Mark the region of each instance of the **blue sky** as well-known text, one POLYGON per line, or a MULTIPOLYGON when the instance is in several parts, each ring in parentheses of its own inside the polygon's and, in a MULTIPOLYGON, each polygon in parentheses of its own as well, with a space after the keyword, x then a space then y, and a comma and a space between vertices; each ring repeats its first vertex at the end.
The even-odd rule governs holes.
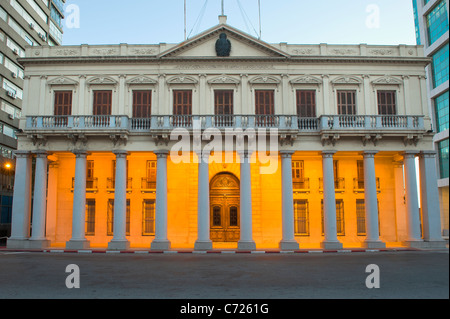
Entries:
MULTIPOLYGON (((320 43, 341 44, 415 44, 415 39, 412 0, 323 0, 319 1, 301 0, 261 0, 261 10, 262 40, 271 43, 287 42, 293 44, 316 44, 320 43)), ((184 41, 184 0, 67 0, 66 7, 74 3, 79 9, 79 27, 74 27, 69 24, 73 21, 74 11, 66 11, 63 45, 96 44, 113 44, 124 43, 135 44, 178 43, 184 41)), ((221 8, 221 0, 187 0, 187 32, 191 37, 217 24, 221 8)), ((258 7, 258 0, 224 0, 228 24, 256 37, 259 30, 258 7)))

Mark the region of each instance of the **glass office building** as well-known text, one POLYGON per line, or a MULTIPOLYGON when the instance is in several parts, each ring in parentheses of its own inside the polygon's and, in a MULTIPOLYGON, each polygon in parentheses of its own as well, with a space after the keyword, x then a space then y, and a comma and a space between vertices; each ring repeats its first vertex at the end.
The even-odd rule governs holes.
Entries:
POLYGON ((442 224, 444 236, 448 236, 449 214, 448 208, 449 204, 448 198, 449 190, 449 97, 449 5, 448 0, 413 0, 415 28, 417 44, 424 45, 425 53, 427 56, 432 58, 432 63, 427 67, 429 107, 434 115, 433 123, 434 125, 434 130, 436 134, 434 138, 435 148, 438 154, 438 184, 440 192, 442 224))

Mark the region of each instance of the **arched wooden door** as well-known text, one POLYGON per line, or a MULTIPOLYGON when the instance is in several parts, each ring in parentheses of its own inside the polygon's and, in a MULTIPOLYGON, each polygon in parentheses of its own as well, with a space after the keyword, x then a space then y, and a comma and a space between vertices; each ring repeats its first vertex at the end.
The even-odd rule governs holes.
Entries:
POLYGON ((240 238, 240 209, 239 205, 240 201, 240 184, 238 179, 231 173, 219 173, 211 180, 210 187, 210 237, 213 242, 237 242, 240 238))

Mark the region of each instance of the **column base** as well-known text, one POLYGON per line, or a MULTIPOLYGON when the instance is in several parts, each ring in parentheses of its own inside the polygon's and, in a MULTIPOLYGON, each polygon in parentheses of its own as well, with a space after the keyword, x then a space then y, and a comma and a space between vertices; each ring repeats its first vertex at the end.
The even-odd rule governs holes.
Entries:
POLYGON ((111 240, 108 244, 108 250, 127 250, 130 248, 130 244, 128 240, 117 241, 111 240))
POLYGON ((299 245, 297 241, 293 240, 289 241, 282 241, 284 240, 280 241, 279 246, 280 250, 297 250, 299 249, 299 245))
POLYGON ((212 250, 212 241, 198 241, 198 239, 195 243, 194 248, 194 250, 199 251, 212 250))
POLYGON ((362 247, 364 248, 373 249, 381 249, 386 248, 386 244, 384 242, 380 241, 366 241, 362 243, 362 247))
POLYGON ((41 249, 45 248, 50 247, 50 240, 44 239, 37 239, 39 240, 30 239, 28 242, 29 248, 32 249, 41 249))
POLYGON ((238 250, 256 250, 256 245, 254 241, 238 241, 238 250))
POLYGON ((342 249, 343 247, 342 243, 338 241, 334 242, 327 242, 323 241, 325 242, 321 242, 321 247, 322 249, 333 250, 342 249))
POLYGON ((438 240, 436 241, 405 241, 403 244, 411 248, 422 249, 435 249, 446 248, 446 242, 443 240, 438 240))
POLYGON ((7 248, 10 249, 27 249, 28 247, 28 239, 14 239, 8 238, 7 241, 7 248))
POLYGON ((90 243, 88 240, 84 239, 85 240, 71 240, 67 242, 66 243, 66 249, 78 250, 91 248, 90 247, 90 243))
POLYGON ((151 244, 151 250, 170 250, 171 246, 171 245, 170 241, 157 241, 153 240, 151 244))

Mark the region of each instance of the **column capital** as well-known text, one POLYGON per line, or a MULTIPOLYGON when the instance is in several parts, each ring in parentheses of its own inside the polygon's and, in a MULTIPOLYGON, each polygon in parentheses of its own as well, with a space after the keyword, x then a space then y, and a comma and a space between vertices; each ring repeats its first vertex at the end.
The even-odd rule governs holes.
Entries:
POLYGON ((336 152, 337 151, 330 151, 326 150, 328 151, 322 151, 321 154, 323 157, 328 158, 332 158, 333 156, 336 152))
POLYGON ((402 154, 404 158, 413 158, 419 153, 416 151, 404 151, 402 154))
POLYGON ((36 151, 32 151, 32 154, 36 156, 38 158, 43 158, 48 156, 49 154, 49 152, 42 150, 34 150, 36 151))
POLYGON ((292 156, 295 152, 296 151, 288 150, 280 150, 280 156, 283 158, 291 158, 292 156))
POLYGON ((88 154, 89 153, 85 150, 73 150, 72 153, 78 158, 82 157, 86 157, 88 154))
POLYGON ((368 151, 363 151, 362 153, 363 157, 372 158, 378 153, 378 151, 370 150, 366 150, 368 151))
POLYGON ((167 157, 169 153, 169 151, 167 150, 156 150, 152 152, 159 158, 167 158, 167 157))
POLYGON ((122 150, 115 150, 111 151, 117 156, 115 157, 123 158, 127 156, 128 155, 128 151, 122 150))
POLYGON ((419 153, 419 157, 430 158, 435 158, 437 155, 437 151, 432 150, 428 150, 426 151, 422 151, 419 153))
POLYGON ((26 158, 30 156, 31 154, 31 152, 29 151, 22 151, 16 150, 18 151, 14 151, 14 156, 15 154, 16 158, 26 158))

